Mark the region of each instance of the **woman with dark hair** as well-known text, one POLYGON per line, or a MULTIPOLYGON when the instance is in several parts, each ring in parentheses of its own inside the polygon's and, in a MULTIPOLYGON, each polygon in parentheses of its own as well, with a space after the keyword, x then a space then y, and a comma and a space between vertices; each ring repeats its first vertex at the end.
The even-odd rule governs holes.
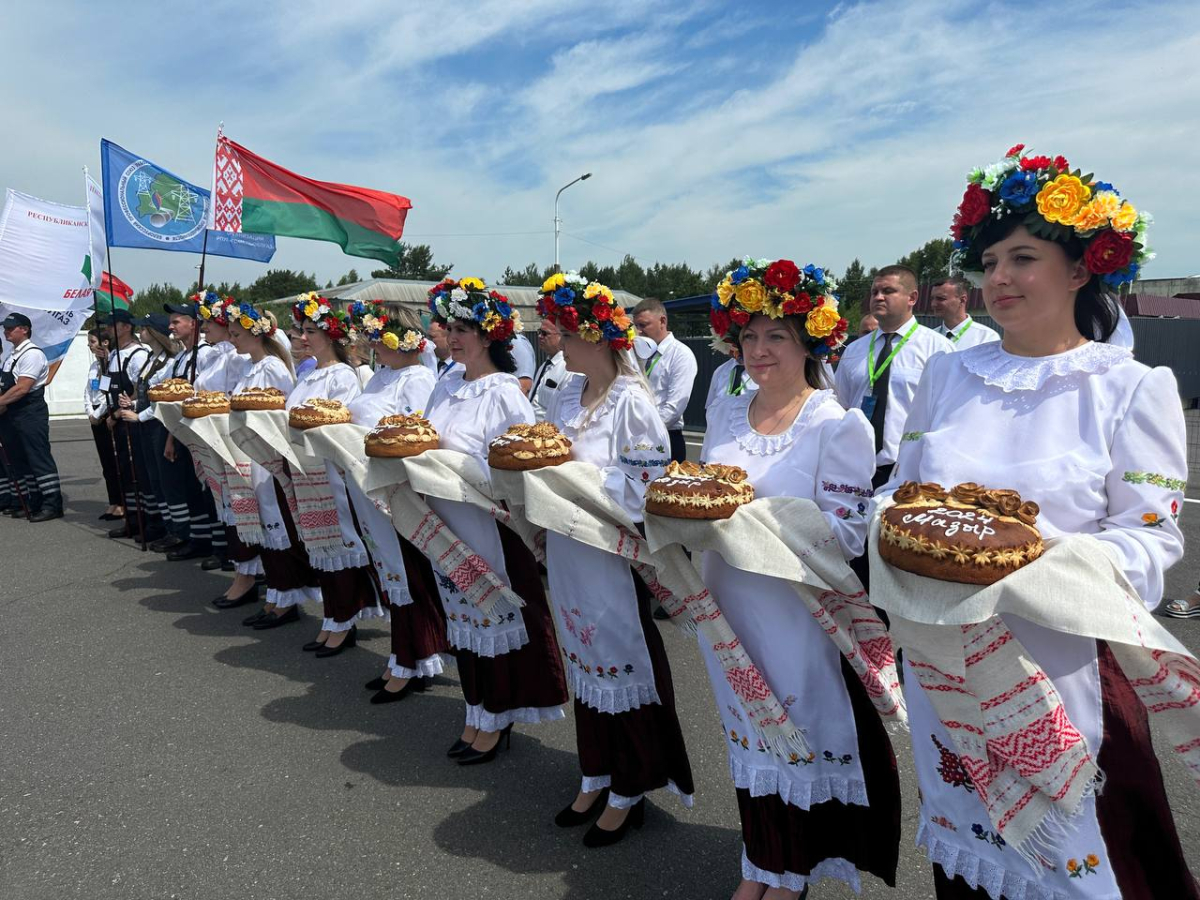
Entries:
MULTIPOLYGON (((386 512, 379 509, 352 480, 346 485, 378 578, 390 602, 391 652, 383 673, 365 684, 374 693, 370 702, 376 705, 398 702, 414 692, 423 692, 432 677, 442 672, 450 650, 446 637, 446 624, 431 564, 411 543, 400 536, 386 512)), ((350 305, 349 313, 367 351, 373 351, 380 366, 360 396, 349 405, 354 423, 372 428, 388 415, 423 416, 436 381, 432 371, 420 363, 426 343, 417 314, 404 307, 391 311, 381 301, 357 302, 350 305)))
POLYGON ((112 341, 111 329, 104 327, 94 327, 88 331, 88 347, 94 358, 90 365, 84 395, 84 410, 89 420, 105 484, 109 505, 99 517, 103 522, 124 519, 124 509, 117 469, 112 432, 105 422, 108 404, 106 393, 100 389, 101 378, 105 372, 112 341))
MULTIPOLYGON (((252 544, 260 556, 266 587, 266 603, 261 611, 242 620, 244 625, 268 627, 295 620, 282 618, 304 602, 319 599, 318 580, 299 537, 283 491, 268 470, 253 461, 250 466, 250 478, 256 510, 248 518, 244 543, 252 544)), ((290 394, 295 384, 290 354, 277 338, 277 324, 273 313, 243 303, 230 314, 229 327, 230 340, 238 353, 248 357, 249 367, 233 388, 233 395, 253 388, 275 388, 290 394)), ((232 608, 257 600, 257 583, 252 579, 234 581, 223 597, 213 601, 218 608, 232 608)), ((235 509, 235 526, 242 538, 243 523, 238 521, 236 510, 246 504, 238 504, 235 509)))
MULTIPOLYGON (((1049 898, 1197 898, 1200 894, 1185 862, 1150 738, 1146 710, 1193 708, 1194 680, 1173 703, 1170 672, 1151 678, 1126 674, 1129 657, 1154 637, 1154 622, 1137 608, 1153 609, 1162 600, 1164 571, 1182 557, 1183 541, 1176 520, 1187 476, 1185 427, 1174 374, 1136 362, 1129 350, 1109 342, 1119 318, 1113 289, 1133 279, 1148 256, 1143 246, 1147 219, 1111 186, 1072 169, 1063 157, 1028 156, 1018 144, 1000 162, 973 173, 953 224, 954 264, 981 285, 988 312, 1004 330, 1003 339, 932 359, 920 381, 888 493, 906 481, 1010 489, 1041 506, 1036 522, 1042 536, 1075 548, 1071 574, 1118 593, 1114 615, 1111 598, 1038 590, 1038 597, 1022 597, 1021 617, 1000 611, 976 625, 922 625, 946 670, 915 660, 916 644, 905 651, 912 744, 922 799, 918 837, 933 863, 938 900, 1049 898), (1012 676, 975 684, 971 673, 1008 659, 1012 676), (965 715, 946 715, 947 705, 963 692, 971 698, 965 715), (1134 641, 1098 638, 1096 621, 1112 635, 1131 628, 1134 641), (1081 554, 1094 548, 1102 569, 1081 554), (951 676, 965 660, 966 678, 951 676)), ((1041 572, 1057 548, 1049 542, 1041 572)), ((1173 734, 1177 752, 1187 743, 1173 734)))
MULTIPOLYGON (((732 686, 710 643, 700 642, 721 719, 742 825, 741 881, 734 900, 797 898, 824 877, 842 881, 859 890, 859 872, 869 872, 894 887, 899 852, 900 796, 895 758, 882 720, 861 679, 788 580, 732 567, 717 551, 703 554, 702 577, 741 644, 812 749, 807 755, 781 752, 754 733, 753 716, 732 686)), ((844 343, 849 324, 838 312, 835 283, 815 266, 798 267, 792 260, 747 260, 717 285, 709 317, 715 334, 736 347, 758 390, 720 398, 713 404, 701 457, 705 462, 743 467, 758 498, 789 497, 813 501, 825 526, 810 538, 815 543, 834 541, 846 561, 861 555, 865 543, 875 461, 874 432, 860 409, 843 410, 826 381, 824 359, 844 343)))
MULTIPOLYGON (((465 727, 447 754, 464 766, 491 762, 517 722, 533 723, 563 719, 566 688, 562 664, 536 560, 516 534, 471 503, 428 497, 429 505, 446 523, 526 603, 520 610, 503 610, 490 617, 477 613, 450 579, 439 576, 439 590, 448 621, 448 639, 454 651, 467 707, 465 727)), ((440 435, 440 447, 474 456, 486 473, 489 443, 514 424, 535 422, 533 410, 513 373, 516 368, 508 347, 521 319, 503 295, 487 289, 478 277, 459 280, 445 279, 429 291, 429 310, 436 321, 447 326, 450 351, 458 366, 438 379, 426 415, 440 435)))
MULTIPOLYGON (((677 714, 671 670, 663 642, 651 615, 651 592, 625 559, 550 528, 545 539, 548 580, 574 702, 577 747, 582 779, 576 798, 554 818, 559 827, 575 827, 595 821, 582 840, 587 848, 612 845, 643 823, 646 793, 669 788, 690 808, 694 791, 691 767, 677 714)), ((631 320, 607 287, 572 274, 554 274, 543 286, 538 312, 559 328, 567 370, 572 373, 548 403, 547 419, 572 441, 572 459, 593 465, 605 493, 636 523, 641 522, 645 489, 670 461, 668 435, 632 349, 636 333, 631 320)))
MULTIPOLYGON (((336 527, 341 539, 319 543, 305 537, 305 524, 301 521, 300 536, 305 543, 312 566, 317 571, 324 607, 324 617, 319 635, 302 648, 322 658, 336 655, 357 643, 357 620, 383 616, 368 554, 349 503, 345 482, 335 466, 326 462, 324 471, 328 479, 329 500, 336 512, 336 527)), ((292 309, 294 321, 303 329, 305 345, 316 361, 315 367, 297 383, 287 399, 286 408, 290 410, 310 399, 335 400, 347 405, 362 393, 357 373, 348 362, 348 347, 353 338, 353 329, 344 312, 332 310, 328 300, 314 293, 301 296, 292 309)), ((294 606, 267 624, 274 625, 297 619, 299 611, 294 606)), ((319 491, 325 487, 319 481, 314 483, 319 491)), ((294 478, 304 479, 303 473, 296 472, 294 478)))

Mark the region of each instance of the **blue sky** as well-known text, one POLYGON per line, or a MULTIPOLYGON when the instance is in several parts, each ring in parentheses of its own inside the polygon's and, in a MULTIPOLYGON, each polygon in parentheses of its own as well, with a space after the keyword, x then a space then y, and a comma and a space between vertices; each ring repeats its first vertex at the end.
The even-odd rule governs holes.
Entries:
MULTIPOLYGON (((448 2, 354 0, 191 4, 141 3, 96 4, 10 1, 4 11, 7 77, 0 87, 10 137, 0 158, 2 184, 59 202, 83 204, 82 165, 99 174, 98 141, 104 136, 194 181, 207 185, 216 125, 257 153, 305 175, 402 193, 413 201, 406 239, 428 244, 459 273, 496 279, 506 266, 553 262, 553 193, 583 171, 595 174, 563 195, 561 263, 685 260, 700 267, 745 254, 818 262, 839 271, 854 257, 879 266, 945 232, 971 167, 993 161, 1016 141, 1078 163, 1154 214, 1152 278, 1200 273, 1200 207, 1193 179, 1200 166, 1193 119, 1200 100, 1195 2, 1017 4, 946 2, 816 4, 551 0, 448 2)), ((197 256, 115 249, 112 269, 131 285, 192 280, 197 256)), ((315 271, 321 281, 376 264, 344 256, 336 245, 281 239, 273 266, 315 271)), ((207 270, 213 280, 252 280, 265 266, 218 259, 207 270)))

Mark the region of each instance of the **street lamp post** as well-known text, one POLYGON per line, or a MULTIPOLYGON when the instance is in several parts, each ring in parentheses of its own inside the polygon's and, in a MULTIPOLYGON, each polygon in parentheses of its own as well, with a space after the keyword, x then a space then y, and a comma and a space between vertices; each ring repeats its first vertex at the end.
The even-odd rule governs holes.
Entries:
POLYGON ((554 264, 555 272, 560 271, 559 262, 559 238, 561 221, 558 212, 558 208, 559 198, 564 191, 571 186, 581 181, 587 180, 591 177, 592 173, 588 172, 578 177, 561 188, 556 192, 554 211, 554 225, 555 245, 554 264))

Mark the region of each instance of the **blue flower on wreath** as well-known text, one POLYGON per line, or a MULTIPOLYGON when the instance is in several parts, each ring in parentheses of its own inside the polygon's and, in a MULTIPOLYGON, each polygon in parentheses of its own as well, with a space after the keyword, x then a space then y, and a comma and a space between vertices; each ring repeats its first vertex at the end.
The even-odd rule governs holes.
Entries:
POLYGON ((966 249, 969 245, 969 241, 964 239, 960 240, 955 240, 952 244, 953 249, 958 250, 966 249))
POLYGON ((739 284, 749 276, 749 270, 745 265, 740 266, 731 273, 731 284, 739 284))
POLYGON ((1126 283, 1131 283, 1136 279, 1140 266, 1136 263, 1131 263, 1123 270, 1106 274, 1101 277, 1104 283, 1114 287, 1118 287, 1126 283))
POLYGON ((625 333, 623 329, 616 325, 611 320, 604 323, 601 329, 603 337, 608 341, 616 340, 622 337, 625 333))
POLYGON ((811 349, 816 356, 824 356, 829 354, 829 347, 823 342, 811 349))
POLYGON ((718 309, 723 308, 718 295, 714 292, 711 297, 711 309, 718 309))
POLYGON ((1034 202, 1039 190, 1036 173, 1029 171, 1018 171, 1009 175, 1001 185, 999 193, 1001 199, 1015 208, 1022 208, 1034 202))
POLYGON ((819 285, 824 284, 824 270, 812 264, 806 264, 803 269, 804 274, 819 285))
POLYGON ((219 301, 219 296, 215 291, 209 290, 204 294, 204 305, 211 306, 219 301))
POLYGON ((1110 191, 1120 196, 1120 192, 1111 184, 1106 182, 1100 182, 1093 185, 1093 193, 1098 193, 1102 191, 1110 191))
POLYGON ((473 318, 478 322, 482 323, 488 312, 488 308, 486 303, 482 301, 473 304, 472 310, 473 318))
POLYGON ((510 317, 511 313, 511 306, 506 302, 502 300, 497 300, 495 303, 497 312, 504 318, 510 317))
POLYGON ((556 304, 562 306, 568 306, 572 305, 576 295, 574 291, 570 288, 563 286, 554 291, 554 297, 556 304))

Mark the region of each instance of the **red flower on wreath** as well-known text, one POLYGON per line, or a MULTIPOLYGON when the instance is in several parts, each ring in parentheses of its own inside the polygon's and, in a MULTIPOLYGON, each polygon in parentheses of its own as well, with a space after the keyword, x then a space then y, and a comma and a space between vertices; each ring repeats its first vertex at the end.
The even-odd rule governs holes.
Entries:
POLYGON ((738 324, 740 326, 746 325, 751 317, 749 313, 742 309, 734 307, 729 310, 729 314, 734 323, 738 324))
POLYGON ((574 332, 578 331, 579 319, 578 310, 573 306, 567 306, 559 309, 557 313, 558 321, 559 325, 565 328, 569 331, 574 332))
POLYGON ((766 270, 763 277, 763 281, 767 286, 772 287, 780 292, 785 293, 792 291, 800 280, 800 270, 793 261, 781 259, 772 263, 766 270))
POLYGON ((1020 168, 1024 171, 1036 171, 1044 168, 1048 168, 1051 164, 1051 159, 1047 156, 1040 155, 1023 158, 1020 163, 1020 168))
POLYGON ((724 337, 731 326, 731 320, 730 315, 725 309, 712 309, 710 313, 710 323, 715 333, 719 336, 724 337))
POLYGON ((1123 269, 1129 264, 1134 252, 1133 240, 1130 235, 1106 229, 1096 236, 1089 245, 1084 255, 1084 261, 1089 271, 1095 274, 1109 274, 1123 269))
POLYGON ((592 313, 595 318, 600 321, 609 321, 612 317, 612 307, 608 305, 606 301, 601 301, 593 305, 592 309, 592 313))
POLYGON ((1070 168, 1068 161, 1061 155, 1054 156, 1053 163, 1054 167, 1061 172, 1068 172, 1070 168))
POLYGON ((1005 156, 1010 157, 1015 156, 1021 153, 1025 147, 1025 144, 1019 143, 1008 150, 1005 156))
POLYGON ((992 194, 977 184, 971 183, 967 187, 958 211, 958 218, 964 226, 973 226, 984 220, 991 211, 992 194))

